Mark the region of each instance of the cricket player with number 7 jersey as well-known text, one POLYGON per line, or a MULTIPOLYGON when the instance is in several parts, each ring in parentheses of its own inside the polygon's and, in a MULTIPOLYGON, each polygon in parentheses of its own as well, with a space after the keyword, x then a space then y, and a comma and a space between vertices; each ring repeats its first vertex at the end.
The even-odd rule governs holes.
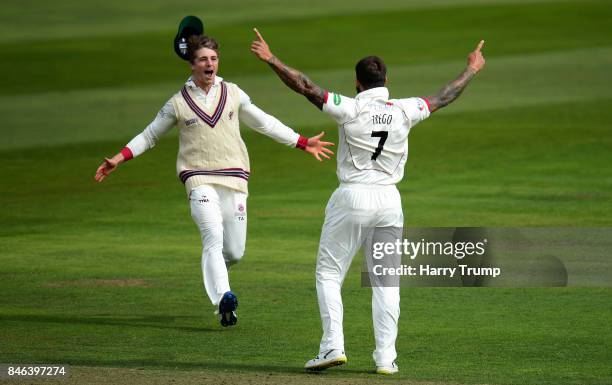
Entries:
MULTIPOLYGON (((317 258, 316 273, 316 286, 323 331, 318 355, 306 363, 305 368, 316 371, 347 363, 344 346, 341 286, 355 253, 372 240, 372 232, 385 228, 401 237, 403 225, 403 215, 400 195, 395 185, 402 180, 408 153, 408 135, 412 127, 429 116, 433 112, 456 99, 478 71, 484 67, 485 61, 481 51, 484 41, 480 42, 475 50, 469 54, 467 67, 458 78, 449 83, 433 96, 390 100, 386 82, 386 67, 382 59, 376 56, 368 56, 358 62, 355 69, 357 96, 353 98, 325 91, 302 73, 286 65, 273 55, 268 45, 256 28, 256 38, 250 49, 260 59, 268 63, 286 85, 302 95, 337 122, 339 131, 339 145, 337 157, 337 174, 340 185, 333 193, 327 205, 317 258)), ((376 348, 373 353, 377 374, 397 374, 395 342, 398 328, 400 291, 399 284, 391 286, 372 286, 372 310, 376 348)))

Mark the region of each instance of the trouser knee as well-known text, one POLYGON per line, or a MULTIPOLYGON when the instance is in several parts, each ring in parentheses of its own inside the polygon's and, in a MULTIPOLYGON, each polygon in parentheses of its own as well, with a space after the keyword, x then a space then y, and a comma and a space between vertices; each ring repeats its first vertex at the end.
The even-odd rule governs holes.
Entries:
POLYGON ((374 287, 373 290, 374 290, 373 294, 375 303, 379 306, 384 309, 398 309, 400 302, 399 288, 391 287, 383 288, 385 287, 374 287))
POLYGON ((223 247, 223 255, 226 262, 233 264, 239 262, 242 258, 244 254, 245 249, 244 245, 231 245, 223 247))

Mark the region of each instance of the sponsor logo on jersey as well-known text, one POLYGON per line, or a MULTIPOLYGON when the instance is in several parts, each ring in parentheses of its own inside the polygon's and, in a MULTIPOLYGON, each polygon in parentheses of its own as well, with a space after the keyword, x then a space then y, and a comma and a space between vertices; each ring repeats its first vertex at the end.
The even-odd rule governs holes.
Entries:
POLYGON ((245 211, 245 208, 243 204, 241 202, 238 206, 238 211, 242 213, 245 211))
POLYGON ((421 100, 418 100, 417 102, 417 106, 420 111, 422 111, 424 108, 424 106, 421 100))
POLYGON ((386 102, 385 104, 376 103, 372 103, 371 102, 370 107, 372 111, 380 112, 384 112, 389 111, 393 109, 393 104, 390 102, 386 102))
POLYGON ((341 103, 341 96, 338 94, 334 94, 333 100, 335 105, 340 105, 341 103))
POLYGON ((234 114, 234 111, 230 111, 230 113, 228 115, 229 120, 231 120, 234 114))
POLYGON ((194 119, 189 119, 184 122, 186 126, 189 126, 197 123, 197 118, 192 118, 194 119))

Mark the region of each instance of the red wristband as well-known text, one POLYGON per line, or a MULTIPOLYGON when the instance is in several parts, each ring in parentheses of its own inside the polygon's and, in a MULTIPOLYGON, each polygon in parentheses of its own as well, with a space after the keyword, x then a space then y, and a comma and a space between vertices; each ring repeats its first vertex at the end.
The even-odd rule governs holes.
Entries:
POLYGON ((120 152, 124 157, 124 161, 127 161, 133 158, 133 154, 132 152, 128 147, 124 147, 120 152))
POLYGON ((300 135, 296 144, 296 148, 298 148, 302 150, 305 150, 307 146, 308 142, 308 138, 304 137, 305 136, 300 135))
POLYGON ((427 106, 428 110, 428 112, 431 112, 430 104, 428 99, 424 97, 421 97, 422 100, 424 100, 427 106))

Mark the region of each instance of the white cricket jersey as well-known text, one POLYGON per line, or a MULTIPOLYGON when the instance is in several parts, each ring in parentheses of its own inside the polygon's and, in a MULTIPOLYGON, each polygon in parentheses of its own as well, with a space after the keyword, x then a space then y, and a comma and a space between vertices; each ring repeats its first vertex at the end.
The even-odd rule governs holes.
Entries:
POLYGON ((387 87, 377 87, 359 93, 354 99, 335 93, 327 92, 323 110, 338 122, 339 134, 339 145, 337 157, 337 175, 340 183, 350 183, 388 185, 397 183, 402 180, 408 155, 408 135, 411 128, 419 122, 427 118, 430 114, 427 100, 422 98, 390 99, 387 87))

